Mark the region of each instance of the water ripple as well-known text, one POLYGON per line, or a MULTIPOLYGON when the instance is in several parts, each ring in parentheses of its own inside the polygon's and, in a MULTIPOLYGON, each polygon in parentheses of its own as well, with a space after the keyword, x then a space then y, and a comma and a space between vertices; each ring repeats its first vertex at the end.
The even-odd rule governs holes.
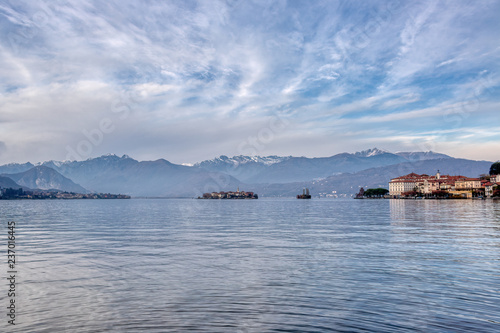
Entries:
POLYGON ((18 324, 14 332, 326 332, 500 332, 500 203, 491 201, 319 200, 260 199, 239 201, 165 200, 115 200, 23 201, 1 202, 0 213, 4 220, 17 220, 19 264, 18 324))

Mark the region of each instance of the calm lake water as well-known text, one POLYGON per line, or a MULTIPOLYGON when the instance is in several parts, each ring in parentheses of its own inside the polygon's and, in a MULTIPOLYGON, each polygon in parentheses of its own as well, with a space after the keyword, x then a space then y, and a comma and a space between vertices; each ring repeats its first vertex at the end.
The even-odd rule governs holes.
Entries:
MULTIPOLYGON (((13 332, 360 332, 500 332, 500 202, 487 201, 272 199, 232 201, 183 199, 161 200, 126 200, 0 201, 2 240, 7 238, 7 220, 16 220, 17 268, 16 327, 7 326, 7 282, 1 283, 0 300, 2 310, 0 331, 13 332)), ((6 273, 6 240, 2 242, 2 278, 6 273)))

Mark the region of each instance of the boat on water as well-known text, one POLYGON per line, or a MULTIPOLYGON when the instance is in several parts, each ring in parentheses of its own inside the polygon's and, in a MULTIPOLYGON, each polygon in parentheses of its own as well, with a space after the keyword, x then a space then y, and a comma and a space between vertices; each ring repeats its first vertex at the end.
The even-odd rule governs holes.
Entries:
POLYGON ((297 199, 311 199, 311 196, 308 188, 304 188, 302 194, 297 195, 297 199))

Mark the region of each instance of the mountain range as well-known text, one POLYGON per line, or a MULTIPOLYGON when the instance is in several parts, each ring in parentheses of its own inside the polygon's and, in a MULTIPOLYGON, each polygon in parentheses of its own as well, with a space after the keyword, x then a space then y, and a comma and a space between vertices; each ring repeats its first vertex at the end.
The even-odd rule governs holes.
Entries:
POLYGON ((212 160, 204 161, 194 166, 216 172, 222 172, 230 175, 245 183, 286 183, 311 180, 319 178, 323 178, 347 172, 351 173, 375 167, 439 158, 452 158, 446 155, 430 152, 421 152, 417 153, 403 152, 395 154, 375 148, 351 154, 343 153, 328 157, 311 158, 303 157, 280 157, 276 156, 260 157, 236 156, 232 158, 221 156, 212 160))
POLYGON ((153 161, 138 161, 126 155, 120 157, 111 154, 82 161, 50 161, 34 164, 29 162, 22 164, 12 163, 0 166, 0 176, 8 178, 20 185, 32 188, 53 189, 83 193, 89 191, 152 197, 193 197, 205 192, 235 190, 238 186, 243 190, 252 190, 264 196, 291 196, 301 191, 302 187, 309 187, 313 196, 321 193, 352 194, 358 191, 359 187, 387 187, 390 179, 409 172, 435 173, 438 168, 444 173, 477 176, 482 173, 487 173, 492 162, 459 159, 435 152, 403 152, 393 153, 380 149, 375 148, 353 153, 342 153, 327 157, 314 158, 286 156, 221 156, 189 166, 174 164, 164 159, 153 161))

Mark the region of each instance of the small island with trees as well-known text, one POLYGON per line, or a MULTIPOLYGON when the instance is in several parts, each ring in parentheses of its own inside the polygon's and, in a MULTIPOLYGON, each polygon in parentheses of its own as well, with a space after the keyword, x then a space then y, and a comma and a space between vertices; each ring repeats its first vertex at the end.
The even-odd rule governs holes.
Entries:
POLYGON ((368 189, 365 192, 364 188, 361 188, 358 194, 356 194, 355 199, 377 199, 384 198, 389 192, 390 191, 384 188, 380 188, 368 189))

